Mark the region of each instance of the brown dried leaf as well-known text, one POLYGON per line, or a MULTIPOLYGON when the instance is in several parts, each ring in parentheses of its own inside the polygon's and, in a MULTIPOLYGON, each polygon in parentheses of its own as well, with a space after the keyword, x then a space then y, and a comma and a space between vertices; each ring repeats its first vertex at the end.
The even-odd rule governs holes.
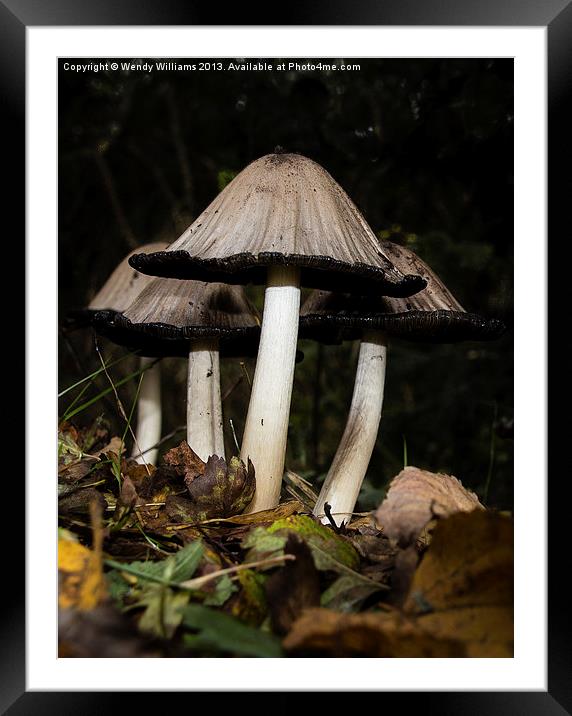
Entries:
POLYGON ((363 657, 462 657, 466 655, 464 645, 453 637, 437 637, 419 630, 414 620, 394 612, 382 612, 351 615, 325 609, 308 609, 294 624, 292 629, 283 642, 283 647, 293 656, 363 657))
POLYGON ((94 458, 89 457, 87 458, 82 458, 66 464, 60 465, 58 469, 58 481, 70 484, 78 482, 87 475, 98 461, 94 458))
POLYGON ((228 517, 242 512, 253 499, 255 488, 255 477, 253 465, 249 458, 247 467, 238 457, 232 457, 229 464, 222 458, 214 455, 208 458, 203 474, 190 479, 184 478, 188 491, 197 509, 197 517, 202 520, 214 517, 228 517))
POLYGON ((133 482, 129 476, 124 476, 118 501, 118 505, 128 508, 133 508, 139 500, 136 488, 133 482))
POLYGON ((295 620, 305 608, 320 605, 320 588, 318 572, 315 566, 311 551, 302 538, 292 532, 288 537, 284 550, 284 554, 292 554, 297 559, 288 562, 269 577, 265 585, 266 594, 272 628, 275 634, 283 635, 287 633, 295 620))
POLYGON ((191 482, 196 478, 204 473, 207 464, 192 450, 186 441, 182 441, 179 446, 173 448, 163 455, 163 462, 172 469, 176 475, 183 478, 187 484, 191 482))
POLYGON ((457 514, 437 524, 432 541, 413 579, 405 609, 418 617, 419 626, 437 635, 455 634, 466 642, 469 656, 513 656, 513 528, 511 519, 490 512, 475 511, 469 514, 457 514))
POLYGON ((206 520, 205 523, 211 525, 220 524, 226 526, 266 526, 271 524, 280 519, 286 518, 292 515, 303 511, 304 507, 302 503, 297 500, 290 500, 280 504, 275 508, 247 514, 235 515, 229 518, 223 519, 216 519, 206 520))
POLYGON ((60 609, 58 616, 58 657, 88 658, 90 657, 109 658, 160 657, 161 653, 151 640, 142 637, 121 613, 109 604, 102 604, 89 611, 79 611, 75 609, 60 609))
POLYGON ((444 474, 436 474, 413 467, 407 467, 393 479, 386 497, 375 514, 376 519, 382 526, 384 533, 390 538, 403 545, 409 544, 417 538, 427 524, 435 517, 443 518, 458 512, 469 512, 476 509, 484 509, 475 494, 465 489, 457 478, 444 474))
POLYGON ((192 502, 192 508, 188 503, 170 501, 169 508, 177 514, 176 519, 184 518, 184 521, 200 522, 213 518, 225 518, 241 513, 251 501, 255 491, 255 479, 254 468, 250 459, 247 466, 237 457, 233 457, 228 463, 222 458, 215 455, 210 456, 205 464, 184 440, 179 446, 168 451, 164 457, 165 467, 158 469, 158 474, 171 473, 175 478, 182 479, 186 486, 192 502))
POLYGON ((111 438, 108 444, 101 449, 97 451, 96 455, 104 455, 108 452, 113 452, 118 455, 123 453, 125 451, 125 447, 121 438, 117 436, 111 438))
POLYGON ((101 509, 105 509, 107 504, 104 497, 96 488, 90 487, 91 488, 79 489, 68 495, 61 497, 58 501, 58 509, 61 515, 74 513, 79 514, 88 514, 90 510, 90 504, 94 501, 100 505, 101 509))
MULTIPOLYGON (((478 509, 470 513, 460 513, 440 521, 436 527, 432 542, 416 572, 402 612, 373 612, 350 616, 327 610, 307 610, 294 624, 284 643, 285 649, 297 656, 348 656, 425 657, 430 656, 511 657, 513 653, 513 544, 511 519, 478 509)), ((401 553, 411 553, 413 546, 401 553)))

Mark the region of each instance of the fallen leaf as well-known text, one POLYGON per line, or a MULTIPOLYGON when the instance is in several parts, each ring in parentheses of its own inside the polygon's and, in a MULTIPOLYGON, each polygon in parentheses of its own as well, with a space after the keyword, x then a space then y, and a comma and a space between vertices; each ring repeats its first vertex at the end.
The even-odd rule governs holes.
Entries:
POLYGON ((251 531, 243 541, 243 547, 249 550, 246 560, 253 561, 270 556, 274 556, 283 552, 289 533, 294 533, 305 539, 312 552, 317 569, 331 569, 337 564, 354 570, 359 564, 359 556, 350 541, 338 535, 330 529, 308 515, 294 515, 277 520, 268 527, 258 527, 251 531))
POLYGON ((209 456, 203 474, 190 479, 185 478, 185 482, 192 500, 196 506, 198 519, 203 520, 215 517, 228 517, 242 512, 252 500, 255 490, 255 478, 253 465, 249 458, 247 467, 238 457, 232 457, 228 464, 224 459, 216 456, 209 456))
POLYGON ((283 643, 284 648, 294 656, 444 657, 468 656, 486 658, 513 656, 513 544, 511 519, 477 509, 470 513, 459 513, 438 522, 432 541, 415 574, 403 609, 348 615, 327 609, 307 609, 295 623, 283 643))
POLYGON ((239 590, 228 575, 223 575, 215 581, 213 581, 214 589, 208 593, 203 602, 204 605, 209 606, 221 606, 225 604, 233 594, 239 590))
POLYGON ((113 452, 118 455, 120 455, 125 451, 125 447, 122 438, 115 436, 103 447, 97 451, 96 455, 104 455, 108 452, 113 452))
POLYGON ((295 620, 305 608, 320 605, 320 589, 319 578, 310 549, 298 535, 292 533, 288 536, 284 549, 284 553, 294 555, 296 559, 287 563, 271 575, 266 582, 265 587, 272 629, 276 634, 283 635, 287 633, 295 620))
POLYGON ((263 657, 279 657, 283 655, 279 640, 275 637, 260 630, 246 625, 226 613, 213 610, 201 605, 189 604, 185 611, 183 621, 184 626, 199 633, 184 635, 184 644, 186 648, 195 651, 219 654, 230 653, 242 656, 263 657))
POLYGON ((70 494, 66 494, 65 490, 60 494, 62 495, 58 501, 58 507, 60 514, 88 514, 90 510, 90 504, 94 501, 100 505, 102 510, 105 510, 107 504, 102 494, 95 488, 90 487, 82 489, 75 490, 70 494))
MULTIPOLYGON (((164 457, 165 466, 156 471, 160 474, 168 473, 182 480, 186 486, 193 505, 193 509, 187 504, 181 502, 175 507, 178 513, 177 519, 184 517, 183 521, 200 522, 214 518, 225 518, 241 513, 253 499, 255 488, 255 477, 254 468, 251 461, 246 465, 236 456, 227 463, 224 458, 214 455, 209 457, 206 463, 201 460, 184 440, 179 446, 168 451, 164 457)), ((173 501, 169 508, 175 508, 173 501)))
POLYGON ((296 500, 289 500, 281 504, 274 508, 253 513, 234 515, 228 518, 215 518, 204 520, 201 524, 213 527, 220 525, 225 527, 228 526, 245 527, 254 525, 261 526, 263 525, 268 526, 281 519, 302 511, 303 507, 302 503, 296 500))
POLYGON ((479 510, 471 513, 454 515, 438 523, 434 532, 431 544, 414 576, 404 610, 418 616, 419 626, 436 635, 455 634, 466 643, 469 656, 513 656, 513 525, 510 519, 493 513, 479 510))
POLYGON ((476 509, 484 509, 475 494, 465 489, 457 478, 444 474, 436 474, 413 467, 407 467, 392 480, 386 497, 375 513, 376 520, 381 524, 384 534, 402 545, 411 544, 434 517, 442 518, 458 512, 469 512, 476 509))
POLYGON ((452 637, 438 637, 422 632, 410 619, 395 612, 383 613, 344 614, 327 609, 307 609, 283 641, 283 647, 290 655, 299 656, 410 658, 441 657, 465 657, 465 648, 462 643, 452 637))
POLYGON ((237 573, 237 581, 240 586, 240 591, 232 597, 227 606, 228 611, 243 622, 255 626, 260 625, 267 613, 267 606, 266 595, 264 585, 267 578, 264 574, 249 569, 237 573))
POLYGON ((115 599, 130 603, 128 608, 143 608, 138 624, 139 629, 144 633, 163 638, 171 638, 182 621, 184 610, 190 599, 190 591, 177 589, 175 585, 191 578, 194 574, 204 554, 204 549, 200 540, 186 546, 173 555, 155 562, 133 562, 122 565, 111 563, 114 567, 114 575, 113 595, 115 599), (129 587, 128 591, 118 583, 118 574, 129 587))
POLYGON ((74 608, 81 611, 91 610, 104 601, 107 595, 107 588, 103 573, 101 554, 89 549, 78 542, 60 538, 58 542, 58 548, 59 606, 65 609, 74 608))
POLYGON ((61 465, 58 470, 58 481, 68 484, 72 484, 77 482, 87 476, 98 462, 96 458, 87 457, 89 458, 81 458, 61 465))
POLYGON ((182 441, 179 445, 171 449, 164 454, 163 459, 164 464, 171 468, 178 476, 189 482, 193 480, 198 476, 203 474, 205 470, 206 464, 190 447, 186 441, 182 441))
POLYGON ((141 636, 130 623, 122 617, 121 613, 109 604, 102 604, 89 611, 78 611, 74 609, 60 609, 58 615, 58 657, 63 658, 67 657, 80 658, 115 658, 160 657, 161 654, 151 641, 141 636))

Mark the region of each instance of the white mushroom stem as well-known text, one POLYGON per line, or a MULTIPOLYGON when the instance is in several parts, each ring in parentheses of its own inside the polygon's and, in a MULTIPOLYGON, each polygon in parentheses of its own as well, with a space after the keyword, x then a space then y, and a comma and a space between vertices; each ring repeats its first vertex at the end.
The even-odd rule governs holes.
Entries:
MULTIPOLYGON (((158 443, 161 437, 161 374, 159 361, 157 363, 143 372, 138 397, 137 412, 136 437, 132 455, 139 464, 147 463, 156 464, 159 449, 149 449, 158 443)), ((140 362, 140 368, 144 369, 157 360, 153 358, 141 357, 140 362)))
POLYGON ((241 459, 246 463, 249 457, 255 467, 256 492, 246 512, 254 512, 275 507, 279 501, 285 456, 296 351, 300 301, 300 273, 297 267, 277 267, 268 268, 268 273, 259 349, 241 450, 241 459))
POLYGON ((225 458, 220 383, 219 341, 215 338, 193 340, 190 347, 188 363, 187 408, 187 442, 196 454, 205 462, 211 454, 225 458))
POLYGON ((344 521, 348 521, 354 509, 369 464, 376 440, 382 411, 386 366, 386 339, 381 331, 366 331, 362 337, 351 405, 343 435, 314 509, 314 514, 325 524, 329 522, 325 514, 324 507, 326 503, 330 504, 332 517, 338 526, 344 521))

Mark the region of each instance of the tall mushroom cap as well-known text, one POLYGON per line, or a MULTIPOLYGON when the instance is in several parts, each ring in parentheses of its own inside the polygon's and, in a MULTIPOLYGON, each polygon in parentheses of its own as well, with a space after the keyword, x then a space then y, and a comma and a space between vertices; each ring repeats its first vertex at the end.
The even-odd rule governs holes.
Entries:
POLYGON ((400 271, 412 271, 424 277, 427 282, 427 287, 412 297, 400 298, 383 296, 371 297, 359 297, 322 291, 312 291, 300 309, 300 338, 313 338, 329 343, 358 338, 364 329, 379 329, 390 335, 414 341, 435 342, 455 342, 467 340, 490 340, 498 338, 506 330, 501 320, 485 318, 477 314, 466 312, 439 277, 411 250, 389 241, 382 241, 381 245, 384 252, 400 271))
POLYGON ((260 330, 260 321, 255 308, 249 301, 241 287, 224 284, 172 279, 152 278, 144 289, 122 313, 102 312, 95 318, 96 329, 115 342, 148 355, 163 356, 188 356, 190 339, 211 337, 220 339, 221 354, 226 355, 250 355, 256 352, 260 330))
POLYGON ((168 242, 160 241, 142 245, 125 256, 108 278, 90 302, 87 307, 72 311, 68 314, 67 323, 71 326, 80 326, 92 323, 97 313, 102 310, 108 311, 110 315, 123 311, 136 299, 139 294, 153 279, 146 275, 140 273, 132 268, 129 263, 130 257, 143 250, 150 252, 162 251, 168 246, 168 242))
POLYGON ((381 292, 395 296, 408 296, 422 289, 425 283, 419 276, 404 274, 394 266, 356 206, 326 170, 312 160, 297 154, 277 153, 264 156, 251 163, 233 179, 183 234, 164 251, 140 253, 130 259, 131 265, 144 273, 167 277, 215 281, 239 284, 266 282, 266 268, 277 264, 301 268, 301 284, 309 287, 362 293, 381 292))

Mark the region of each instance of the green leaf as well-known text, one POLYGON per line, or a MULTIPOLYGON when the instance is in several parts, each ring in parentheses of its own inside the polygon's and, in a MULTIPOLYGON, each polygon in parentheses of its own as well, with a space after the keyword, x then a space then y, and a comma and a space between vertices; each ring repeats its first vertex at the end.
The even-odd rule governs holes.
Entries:
POLYGON ((238 588, 236 587, 228 574, 222 576, 217 580, 214 592, 208 595, 202 604, 209 606, 222 606, 230 597, 234 593, 238 591, 238 588))
POLYGON ((242 542, 242 547, 248 550, 247 561, 253 561, 266 557, 282 555, 289 534, 294 533, 303 538, 312 551, 316 568, 323 571, 331 570, 336 571, 345 568, 351 571, 359 566, 359 555, 352 545, 330 529, 318 523, 308 516, 302 515, 294 515, 275 521, 269 528, 259 527, 251 531, 242 542))
POLYGON ((363 601, 373 594, 384 589, 384 587, 369 581, 365 581, 357 573, 354 575, 344 574, 337 579, 327 590, 322 593, 320 602, 321 606, 343 612, 349 612, 356 611, 363 601))
POLYGON ((149 584, 145 589, 142 597, 136 606, 145 606, 145 610, 141 616, 138 625, 141 631, 164 638, 171 638, 182 620, 185 608, 190 600, 190 593, 173 589, 164 585, 156 584, 149 584))
POLYGON ((277 638, 258 629, 247 626, 228 614, 212 610, 204 606, 190 603, 185 610, 183 620, 183 625, 188 628, 197 631, 197 634, 185 634, 184 643, 186 647, 193 650, 220 653, 228 653, 245 656, 260 657, 279 657, 283 655, 280 642, 277 638))
POLYGON ((174 555, 159 561, 137 561, 122 565, 120 569, 143 580, 147 578, 151 580, 155 579, 164 583, 176 583, 191 579, 203 556, 204 548, 199 539, 187 545, 174 555))
POLYGON ((118 571, 113 570, 107 574, 108 591, 112 599, 120 609, 124 606, 124 601, 130 591, 130 586, 121 575, 118 571))

